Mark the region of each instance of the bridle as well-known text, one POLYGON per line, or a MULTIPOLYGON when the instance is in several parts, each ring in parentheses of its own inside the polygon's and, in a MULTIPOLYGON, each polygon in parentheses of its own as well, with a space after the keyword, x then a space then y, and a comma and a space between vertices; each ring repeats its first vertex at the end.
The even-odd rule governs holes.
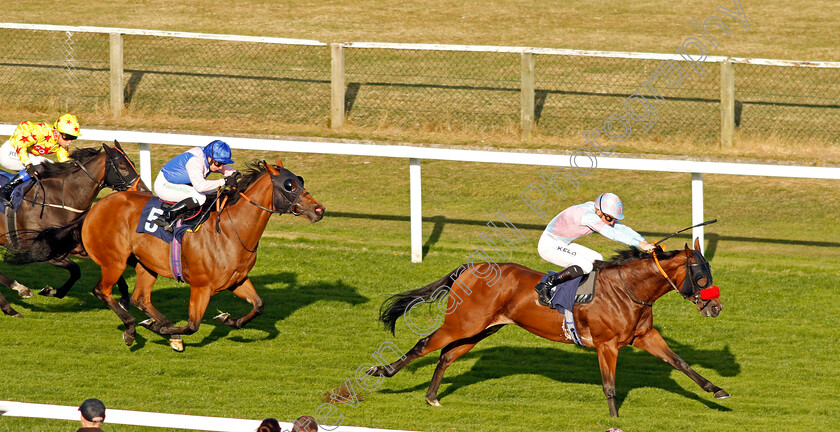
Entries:
POLYGON ((141 179, 137 169, 125 152, 118 146, 111 148, 105 147, 107 164, 103 180, 103 184, 108 178, 108 174, 114 174, 118 178, 110 184, 105 183, 102 187, 106 186, 111 188, 116 191, 124 191, 128 190, 137 191, 141 179), (124 176, 120 171, 111 153, 113 151, 119 153, 118 159, 125 162, 132 168, 130 176, 124 176))
POLYGON ((686 272, 683 282, 682 287, 678 288, 664 270, 659 262, 656 251, 652 252, 656 266, 661 274, 669 283, 674 290, 679 292, 683 297, 697 305, 700 311, 704 310, 712 300, 719 297, 719 289, 712 285, 713 281, 709 263, 705 259, 697 250, 691 250, 695 262, 691 263, 689 255, 686 258, 686 272), (700 283, 701 278, 706 282, 700 283), (700 303, 703 301, 705 301, 701 307, 700 303))

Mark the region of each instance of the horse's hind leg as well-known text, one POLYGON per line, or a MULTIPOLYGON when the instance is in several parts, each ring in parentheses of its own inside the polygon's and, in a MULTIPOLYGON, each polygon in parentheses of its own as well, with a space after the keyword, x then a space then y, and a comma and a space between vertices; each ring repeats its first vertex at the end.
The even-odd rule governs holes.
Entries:
POLYGON ((98 283, 93 289, 93 294, 107 305, 122 321, 126 327, 123 336, 124 342, 129 346, 133 344, 136 336, 135 320, 127 311, 123 309, 113 297, 112 293, 113 285, 122 275, 123 268, 118 266, 111 268, 102 266, 102 275, 98 283))
POLYGON ((447 326, 446 320, 443 326, 427 337, 420 339, 410 351, 405 356, 390 364, 385 366, 378 366, 370 368, 367 372, 368 375, 390 377, 394 376, 398 372, 413 361, 428 354, 444 347, 455 341, 462 339, 469 336, 469 334, 464 334, 464 330, 451 325, 447 326))
POLYGON ((475 336, 454 341, 443 348, 441 354, 440 358, 433 375, 426 397, 427 402, 431 405, 436 406, 441 406, 438 400, 437 395, 438 391, 446 369, 458 358, 468 352, 480 341, 498 331, 505 324, 501 324, 487 328, 475 336))
POLYGON ((20 318, 24 318, 21 314, 14 310, 2 294, 0 292, 0 309, 4 313, 13 317, 20 318))
POLYGON ((16 291, 21 298, 29 298, 33 295, 29 288, 10 278, 4 274, 0 272, 0 283, 16 291))
POLYGON ((713 393, 715 398, 722 399, 730 396, 727 392, 712 383, 693 370, 687 363, 671 350, 667 343, 661 335, 655 328, 644 335, 635 339, 632 345, 644 350, 669 364, 676 369, 681 371, 693 380, 704 390, 713 393))
POLYGON ((80 267, 69 258, 64 258, 48 261, 48 262, 53 265, 64 269, 70 272, 70 277, 62 286, 56 289, 51 286, 46 286, 39 291, 39 295, 60 298, 64 298, 71 288, 81 277, 80 267))
POLYGON ((228 313, 222 313, 214 317, 215 320, 226 325, 239 329, 263 312, 263 302, 257 293, 249 278, 245 278, 233 291, 234 294, 250 303, 253 307, 251 311, 239 319, 232 319, 228 313))

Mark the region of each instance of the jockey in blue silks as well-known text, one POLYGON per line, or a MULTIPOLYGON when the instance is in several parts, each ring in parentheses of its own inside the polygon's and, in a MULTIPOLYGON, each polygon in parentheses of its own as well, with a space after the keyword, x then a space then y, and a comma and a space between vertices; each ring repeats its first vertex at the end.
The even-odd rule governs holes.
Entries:
POLYGON ((217 189, 226 185, 231 186, 235 184, 237 170, 227 165, 234 163, 231 157, 231 150, 228 144, 220 140, 216 140, 203 147, 195 147, 173 158, 163 166, 155 181, 154 188, 156 194, 163 200, 177 202, 167 210, 154 222, 169 231, 178 219, 186 213, 199 207, 206 201, 207 195, 213 194, 217 189), (224 175, 224 179, 210 180, 206 179, 210 173, 220 173, 224 175))

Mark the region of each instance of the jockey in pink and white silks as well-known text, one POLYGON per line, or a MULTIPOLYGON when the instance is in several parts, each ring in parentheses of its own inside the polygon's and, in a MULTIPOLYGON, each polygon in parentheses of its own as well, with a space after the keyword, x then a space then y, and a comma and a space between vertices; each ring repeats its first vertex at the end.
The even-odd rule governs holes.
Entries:
POLYGON ((596 232, 612 240, 651 252, 655 247, 634 230, 618 221, 624 219, 623 204, 618 196, 610 192, 599 195, 595 200, 570 207, 562 211, 549 222, 540 239, 537 251, 544 260, 566 268, 561 272, 549 275, 544 283, 542 282, 535 287, 539 294, 540 302, 546 306, 550 305, 550 291, 553 286, 592 271, 594 260, 604 260, 600 253, 574 242, 579 238, 596 232))

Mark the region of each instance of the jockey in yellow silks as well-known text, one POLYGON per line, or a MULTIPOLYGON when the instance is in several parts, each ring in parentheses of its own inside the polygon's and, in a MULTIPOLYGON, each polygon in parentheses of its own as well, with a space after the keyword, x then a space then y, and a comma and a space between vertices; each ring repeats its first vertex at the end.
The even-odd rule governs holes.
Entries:
POLYGON ((18 125, 11 138, 0 147, 0 165, 11 171, 18 171, 17 175, 5 186, 0 191, 0 198, 8 203, 12 190, 19 184, 29 179, 34 175, 39 175, 43 173, 43 169, 37 165, 46 162, 52 162, 44 155, 55 154, 59 162, 69 161, 69 149, 71 142, 81 136, 80 126, 76 117, 70 114, 63 115, 52 125, 43 122, 37 123, 26 121, 18 125))

